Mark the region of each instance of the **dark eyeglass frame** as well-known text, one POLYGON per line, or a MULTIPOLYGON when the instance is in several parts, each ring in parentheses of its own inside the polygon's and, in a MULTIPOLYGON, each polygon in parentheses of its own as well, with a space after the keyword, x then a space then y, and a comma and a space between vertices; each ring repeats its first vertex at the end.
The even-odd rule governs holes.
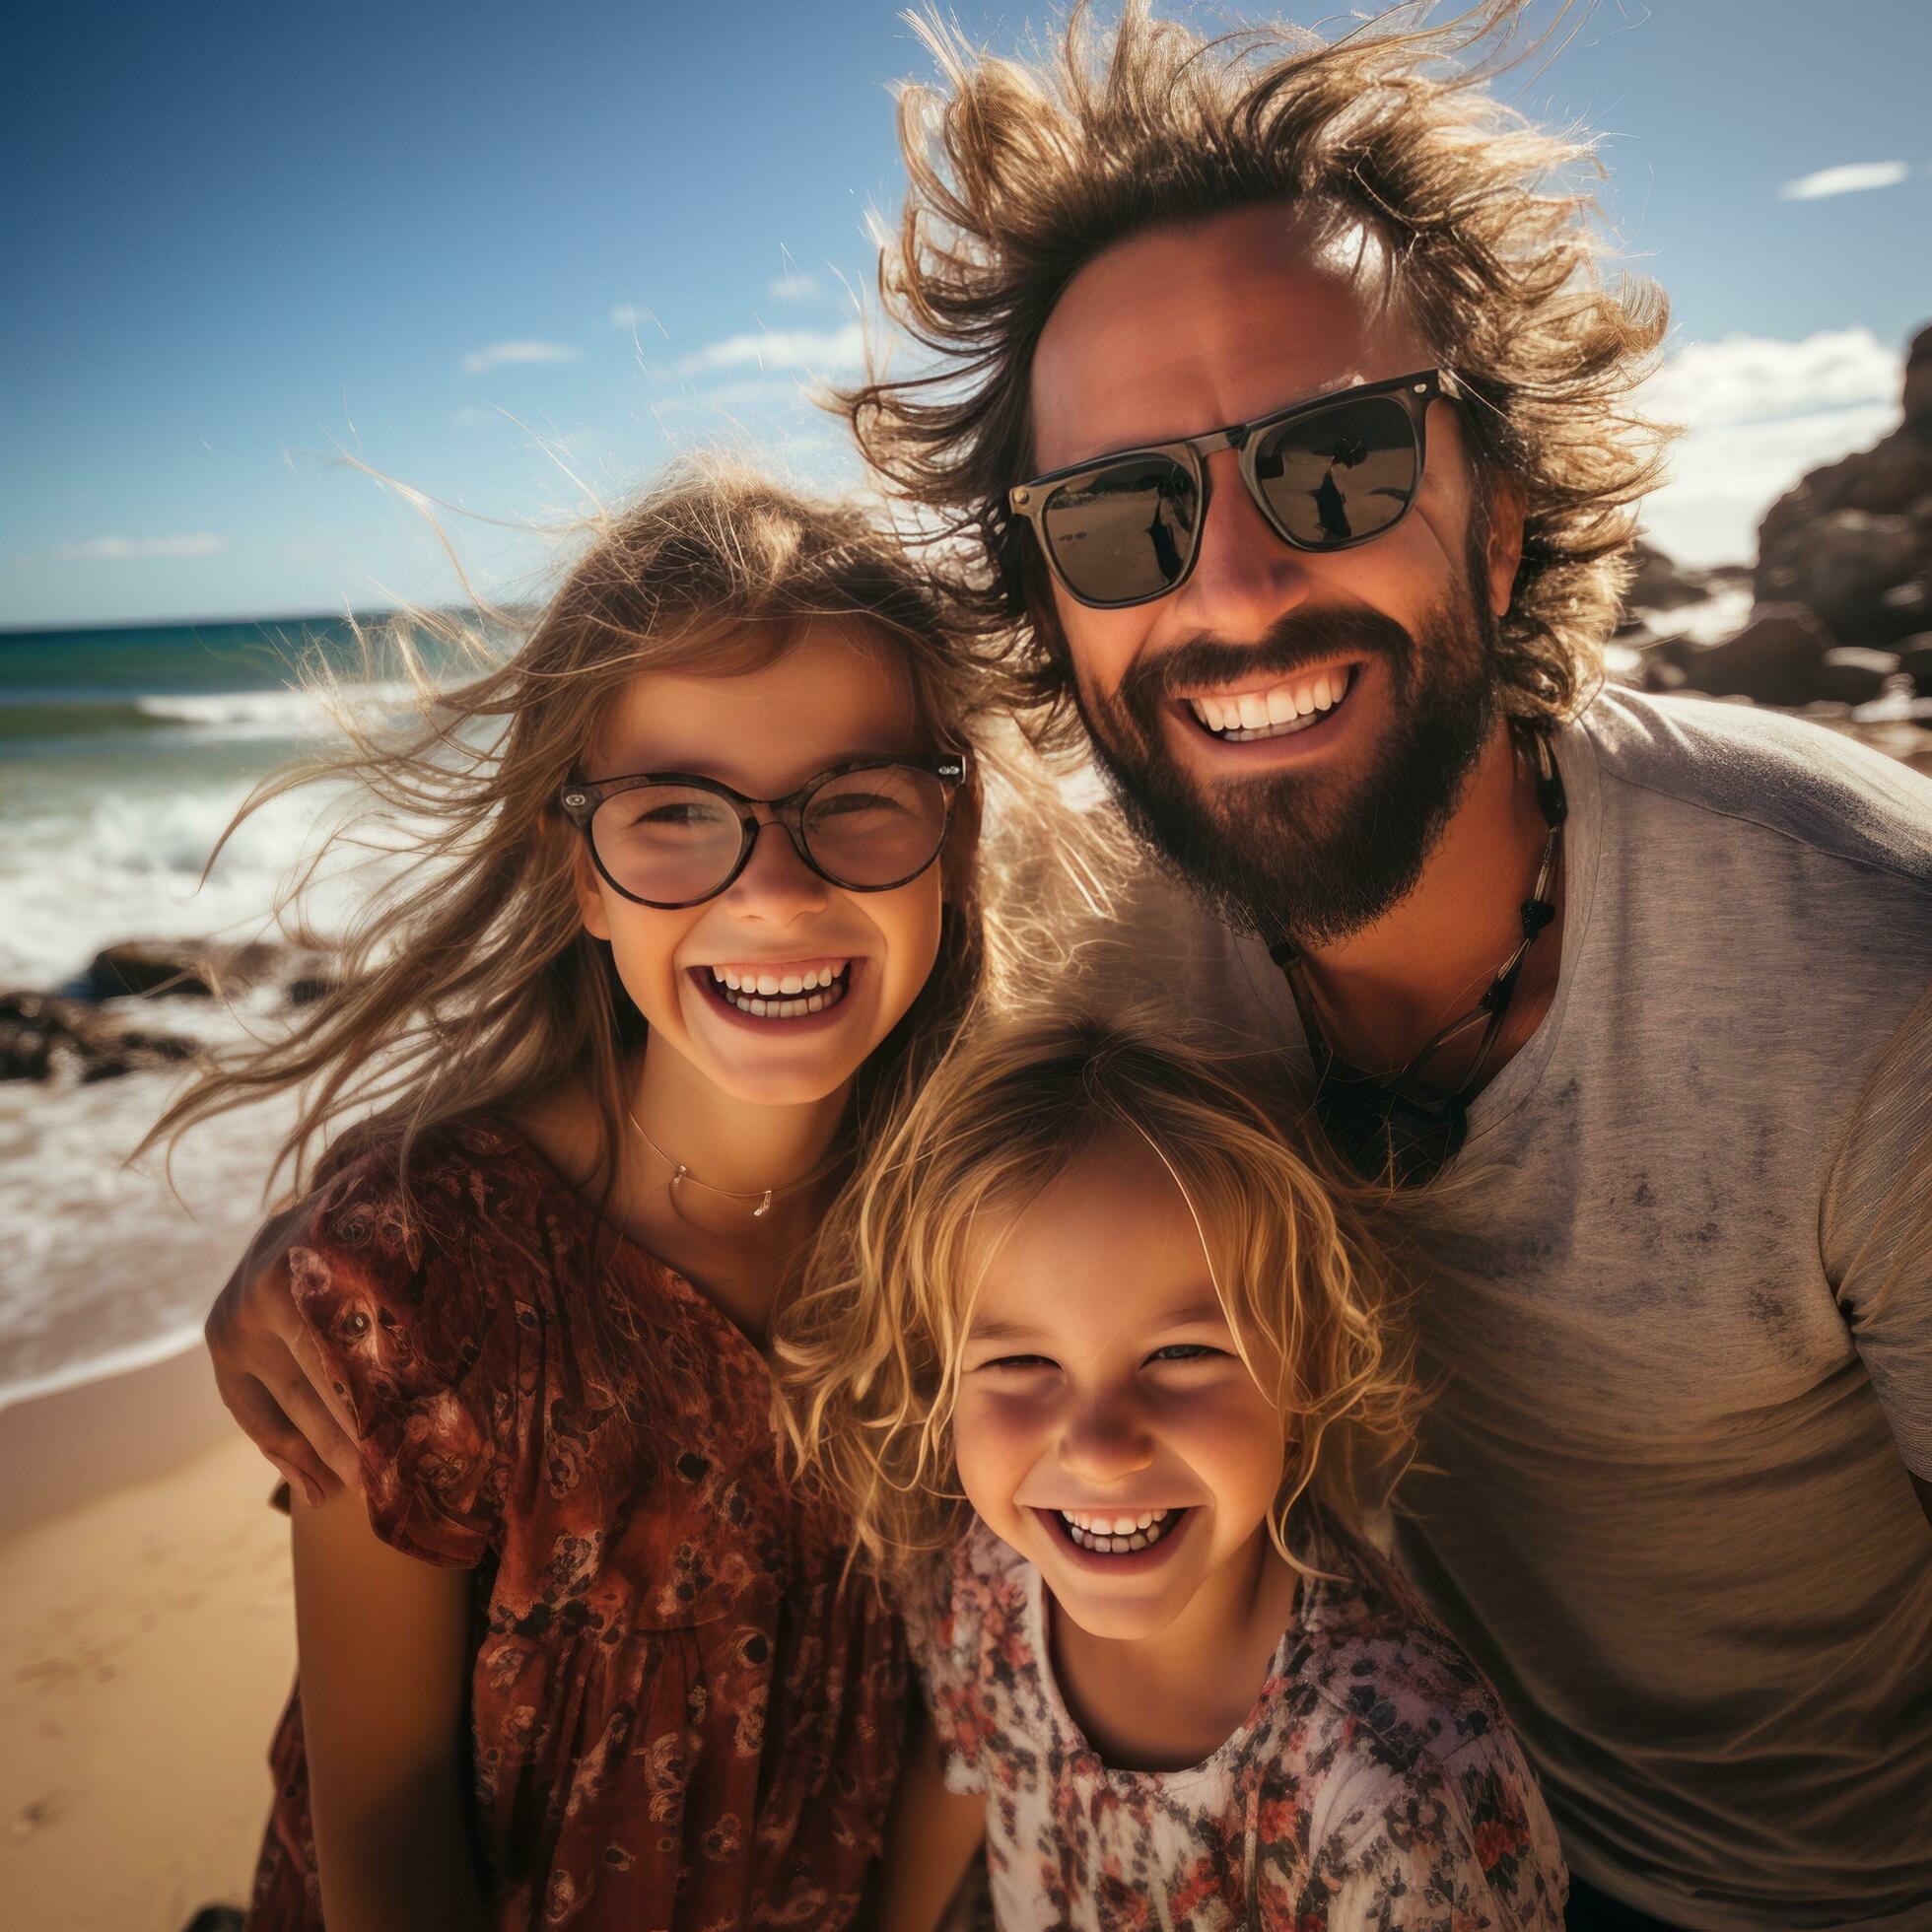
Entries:
POLYGON ((612 889, 633 902, 659 910, 683 910, 720 896, 734 884, 748 863, 760 831, 769 823, 782 824, 797 857, 813 873, 847 892, 892 891, 922 875, 939 858, 970 767, 968 753, 949 752, 924 757, 872 758, 848 761, 816 774, 794 792, 777 798, 753 799, 719 781, 698 775, 671 772, 623 775, 596 781, 571 778, 560 788, 556 806, 585 837, 593 865, 612 889), (596 811, 610 797, 652 785, 668 785, 715 794, 733 808, 740 823, 741 848, 726 876, 717 886, 697 897, 675 901, 649 899, 629 890, 607 870, 590 828, 596 811), (905 768, 938 780, 945 786, 945 812, 932 856, 903 877, 883 884, 855 884, 836 875, 814 859, 803 831, 803 817, 813 795, 828 783, 855 773, 905 768))
POLYGON ((1381 538, 1403 521, 1420 489, 1426 463, 1426 422, 1429 403, 1441 398, 1461 403, 1468 395, 1465 386, 1446 369, 1431 369, 1327 393, 1248 421, 1190 438, 1134 446, 1050 472, 1009 489, 1007 500, 1010 513, 1032 524, 1039 553, 1053 577, 1072 599, 1090 608, 1127 608, 1170 595, 1187 582, 1195 566, 1212 490, 1207 458, 1228 448, 1239 451, 1242 484, 1272 528, 1292 548, 1320 555, 1346 549, 1381 538), (1256 470, 1257 453, 1270 432, 1339 404, 1386 396, 1400 400, 1409 418, 1415 448, 1415 481, 1408 501, 1390 522, 1362 536, 1313 542, 1298 538, 1285 528, 1268 502, 1256 470), (1078 590, 1065 576, 1041 522, 1058 488, 1135 459, 1165 455, 1180 464, 1192 477, 1199 505, 1193 532, 1178 575, 1163 587, 1141 595, 1118 599, 1096 599, 1078 590))

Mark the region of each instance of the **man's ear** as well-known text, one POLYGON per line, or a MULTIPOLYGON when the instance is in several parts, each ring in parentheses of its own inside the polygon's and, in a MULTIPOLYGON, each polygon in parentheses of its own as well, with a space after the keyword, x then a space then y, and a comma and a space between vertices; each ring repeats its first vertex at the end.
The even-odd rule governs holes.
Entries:
POLYGON ((580 838, 574 843, 572 860, 574 891, 584 929, 591 937, 607 941, 612 937, 604 903, 588 853, 587 842, 580 838))
POLYGON ((1491 613, 1499 619, 1509 608, 1523 550, 1526 508, 1526 496, 1519 482, 1514 477, 1494 476, 1486 480, 1486 576, 1491 613))

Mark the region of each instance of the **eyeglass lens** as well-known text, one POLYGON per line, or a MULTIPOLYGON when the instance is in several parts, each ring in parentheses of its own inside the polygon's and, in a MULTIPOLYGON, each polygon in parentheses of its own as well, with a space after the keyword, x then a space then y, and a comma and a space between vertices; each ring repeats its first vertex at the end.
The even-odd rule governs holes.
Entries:
MULTIPOLYGON (((619 889, 645 902, 673 907, 701 900, 723 889, 738 864, 745 843, 742 817, 730 799, 702 788, 655 782, 625 789, 600 802, 590 824, 598 863, 619 889)), ((906 881, 931 864, 944 836, 948 805, 946 787, 932 774, 902 765, 844 773, 818 786, 803 802, 799 823, 808 860, 833 882, 856 889, 877 891, 906 881)))
MULTIPOLYGON (((1288 421, 1264 435, 1254 448, 1254 472, 1265 507, 1278 529, 1296 544, 1318 551, 1359 541, 1389 527, 1406 510, 1418 482, 1415 431, 1406 406, 1393 396, 1346 399, 1288 421)), ((1097 605, 1122 604, 1159 595, 1184 576, 1198 533, 1201 503, 1192 472, 1172 455, 1151 454, 1128 458, 1069 480, 1052 491, 1041 517, 1044 535, 1062 579, 1074 595, 1097 605)))

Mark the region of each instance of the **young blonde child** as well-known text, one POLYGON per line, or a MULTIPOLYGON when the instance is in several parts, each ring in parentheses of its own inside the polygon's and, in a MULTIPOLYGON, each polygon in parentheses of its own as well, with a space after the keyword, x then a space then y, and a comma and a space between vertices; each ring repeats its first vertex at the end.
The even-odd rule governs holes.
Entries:
POLYGON ((425 862, 372 905, 338 985, 283 1039, 191 1093, 162 1129, 284 1088, 308 1097, 291 1149, 352 1124, 264 1266, 241 1276, 210 1335, 222 1376, 254 1390, 253 1427, 292 1477, 301 1685, 272 1749, 277 1793, 249 1918, 255 1928, 602 1927, 842 1926, 858 1913, 899 1766, 905 1657, 898 1623, 869 1591, 845 1587, 846 1527, 783 1483, 764 1344, 780 1291, 890 1109, 949 1042, 990 957, 975 869, 983 766, 973 742, 986 694, 916 567, 859 513, 813 505, 746 475, 713 471, 672 481, 600 529, 510 661, 438 700, 428 724, 398 744, 367 737, 335 769, 391 808, 425 862), (318 1391, 349 1432, 355 1483, 331 1496, 296 1444, 318 1391), (249 1334, 287 1337, 313 1382, 261 1369, 249 1334))
POLYGON ((855 1517, 860 1548, 896 1578, 930 1710, 888 1834, 889 1932, 923 1932, 938 1923, 982 1841, 1000 1928, 1264 1927, 1285 1932, 1459 1932, 1560 1927, 1566 1882, 1551 1818, 1489 1686, 1359 1534, 1365 1504, 1402 1455, 1414 1398, 1381 1272, 1348 1209, 1212 1062, 1141 1025, 1051 1016, 991 1028, 962 1044, 923 1089, 862 1187, 838 1209, 814 1279, 788 1316, 781 1347, 801 1449, 855 1517))

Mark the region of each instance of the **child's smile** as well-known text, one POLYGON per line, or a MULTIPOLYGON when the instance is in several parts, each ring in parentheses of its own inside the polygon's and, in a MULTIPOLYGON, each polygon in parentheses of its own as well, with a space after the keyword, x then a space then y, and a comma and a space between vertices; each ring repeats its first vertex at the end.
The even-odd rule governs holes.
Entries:
MULTIPOLYGON (((611 942, 620 977, 659 1047, 670 1049, 712 1087, 742 1101, 780 1105, 817 1101, 838 1092, 898 1022, 926 981, 938 947, 944 861, 889 890, 846 890, 811 869, 782 823, 763 822, 740 869, 725 888, 689 906, 658 906, 624 898, 586 866, 580 893, 586 929, 611 942)), ((734 674, 655 671, 639 675, 607 721, 594 756, 599 772, 695 774, 754 799, 774 799, 851 760, 900 758, 933 749, 919 719, 910 678, 892 646, 860 626, 814 622, 774 660, 734 674)))
POLYGON ((984 1521, 1039 1566, 1062 1612, 1095 1637, 1135 1638, 1219 1617, 1221 1605, 1252 1585, 1282 1469, 1281 1421, 1240 1357, 1185 1198, 1154 1152, 1126 1130, 1073 1165, 984 1244, 953 1426, 960 1483, 984 1521))

